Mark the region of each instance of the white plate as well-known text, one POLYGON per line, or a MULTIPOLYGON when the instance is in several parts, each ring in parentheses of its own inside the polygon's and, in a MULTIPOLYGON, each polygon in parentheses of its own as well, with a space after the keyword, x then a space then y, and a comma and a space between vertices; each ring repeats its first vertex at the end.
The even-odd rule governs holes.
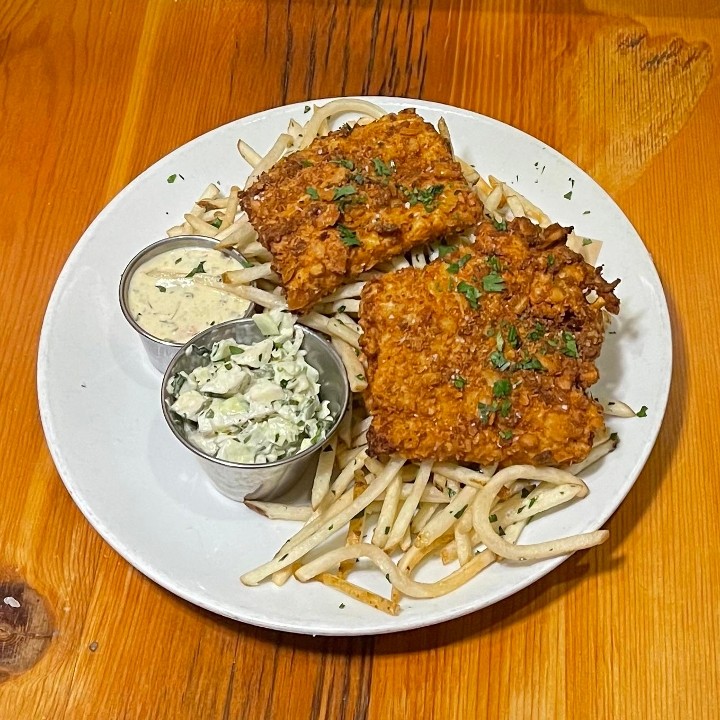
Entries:
MULTIPOLYGON (((430 625, 475 611, 524 588, 560 564, 561 558, 533 564, 495 564, 457 592, 433 600, 404 600, 401 615, 389 618, 316 583, 243 587, 238 578, 244 572, 266 560, 294 530, 294 524, 268 521, 217 493, 186 450, 171 435, 160 412, 159 374, 149 365, 139 341, 122 316, 117 299, 118 282, 124 266, 139 249, 164 236, 166 228, 178 222, 210 181, 225 188, 244 179, 249 170, 235 149, 239 136, 263 152, 294 117, 303 121, 304 102, 250 116, 211 131, 169 154, 129 184, 100 214, 76 245, 56 284, 43 325, 38 357, 38 393, 43 426, 55 464, 73 500, 104 539, 140 571, 172 592, 211 611, 255 625, 299 633, 353 635, 384 633, 430 625), (175 183, 167 183, 168 176, 178 173, 175 183)), ((652 260, 635 230, 609 196, 574 164, 538 140, 490 118, 439 104, 393 98, 370 98, 390 111, 413 106, 431 123, 445 116, 457 153, 473 163, 483 175, 493 174, 510 182, 558 222, 575 225, 579 234, 606 240, 601 255, 606 279, 620 277, 621 317, 604 345, 596 394, 618 396, 636 408, 648 405, 647 417, 611 422, 622 438, 618 449, 585 476, 592 492, 584 499, 528 526, 523 543, 597 529, 610 517, 635 481, 652 448, 663 417, 671 374, 671 337, 666 301, 652 260)), ((356 577, 386 594, 389 586, 377 572, 361 570, 356 577)), ((437 565, 427 568, 419 579, 439 576, 437 565)))

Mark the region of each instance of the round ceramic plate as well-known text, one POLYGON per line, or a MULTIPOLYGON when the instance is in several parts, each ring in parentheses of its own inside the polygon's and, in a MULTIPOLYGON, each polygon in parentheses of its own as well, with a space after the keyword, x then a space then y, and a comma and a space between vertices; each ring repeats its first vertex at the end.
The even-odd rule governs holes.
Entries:
MULTIPOLYGON (((225 189, 242 182, 250 170, 235 150, 240 136, 263 153, 293 118, 304 121, 304 102, 256 114, 211 131, 169 154, 129 184, 98 216, 71 253, 53 292, 42 329, 38 362, 38 393, 42 420, 50 451, 68 491, 88 520, 112 547, 144 574, 182 598, 219 614, 251 624, 299 633, 337 635, 377 634, 426 626, 476 611, 526 587, 556 567, 562 558, 530 564, 496 563, 458 591, 436 599, 403 601, 401 614, 392 618, 347 598, 318 583, 302 584, 292 579, 282 588, 268 582, 253 588, 242 586, 238 576, 269 558, 298 525, 265 519, 219 494, 197 466, 192 455, 174 439, 160 414, 160 376, 148 362, 139 340, 122 316, 117 298, 119 277, 126 264, 141 248, 165 236, 165 229, 179 221, 210 181, 225 189)), ((620 278, 621 315, 607 338, 599 365, 602 378, 594 390, 597 395, 620 398, 634 407, 647 406, 647 417, 610 422, 622 439, 617 449, 584 475, 590 489, 589 496, 530 524, 520 540, 528 542, 598 529, 620 504, 639 474, 655 442, 666 404, 671 374, 671 336, 666 301, 650 255, 625 215, 594 181, 558 152, 512 127, 472 112, 428 102, 383 97, 370 99, 391 112, 412 106, 432 124, 445 117, 457 152, 481 172, 505 179, 559 222, 574 225, 578 234, 605 240, 601 255, 606 279, 620 278)), ((377 570, 359 569, 352 579, 386 595, 390 587, 377 570)), ((421 570, 418 579, 439 578, 444 570, 435 560, 421 570)))

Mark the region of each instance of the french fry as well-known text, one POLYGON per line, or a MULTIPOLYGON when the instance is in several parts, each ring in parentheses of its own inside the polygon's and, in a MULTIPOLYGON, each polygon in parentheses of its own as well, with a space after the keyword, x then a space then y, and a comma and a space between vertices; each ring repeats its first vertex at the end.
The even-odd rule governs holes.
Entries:
POLYGON ((311 505, 312 509, 317 509, 321 502, 327 495, 330 488, 330 484, 335 458, 337 441, 334 437, 323 449, 320 453, 319 457, 311 494, 311 505))
POLYGON ((321 582, 326 586, 331 587, 360 602, 393 616, 399 615, 400 610, 399 605, 395 602, 375 593, 360 587, 351 583, 342 577, 325 572, 318 575, 315 579, 321 582))
POLYGON ((312 513, 312 508, 309 506, 293 506, 277 503, 249 500, 245 500, 244 504, 249 508, 269 519, 275 519, 299 521, 305 521, 309 519, 312 513))

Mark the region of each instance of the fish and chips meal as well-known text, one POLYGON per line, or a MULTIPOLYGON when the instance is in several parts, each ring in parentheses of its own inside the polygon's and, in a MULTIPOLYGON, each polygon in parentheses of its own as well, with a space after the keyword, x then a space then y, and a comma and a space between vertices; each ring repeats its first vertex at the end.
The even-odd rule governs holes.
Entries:
MULTIPOLYGON (((391 114, 364 100, 340 99, 315 108, 304 126, 294 120, 264 157, 240 139, 237 149, 253 168, 244 190, 234 186, 226 197, 211 184, 180 225, 169 229, 168 235, 206 234, 244 254, 249 266, 222 274, 224 289, 270 312, 294 312, 299 323, 325 333, 343 360, 354 399, 338 430, 320 454, 309 501, 305 506, 246 500, 246 505, 269 519, 302 522, 302 527, 263 564, 240 578, 249 587, 268 579, 280 586, 293 576, 303 582, 315 580, 382 611, 397 615, 402 597, 438 597, 458 588, 494 562, 527 561, 560 556, 604 542, 608 533, 603 530, 530 545, 518 544, 518 537, 530 518, 589 493, 577 474, 615 448, 619 438, 605 426, 604 414, 633 415, 631 408, 617 401, 604 406, 589 393, 599 376, 596 364, 611 316, 618 313, 617 280, 607 282, 596 263, 601 245, 555 223, 511 186, 492 176, 485 178, 455 154, 444 120, 435 128, 411 109, 391 114), (388 598, 348 580, 357 569, 375 566, 391 585, 388 598), (413 578, 419 564, 431 558, 451 567, 444 577, 431 583, 413 578), (349 114, 360 118, 332 130, 330 123, 349 114)), ((264 436, 264 453, 273 455, 272 439, 264 436)))

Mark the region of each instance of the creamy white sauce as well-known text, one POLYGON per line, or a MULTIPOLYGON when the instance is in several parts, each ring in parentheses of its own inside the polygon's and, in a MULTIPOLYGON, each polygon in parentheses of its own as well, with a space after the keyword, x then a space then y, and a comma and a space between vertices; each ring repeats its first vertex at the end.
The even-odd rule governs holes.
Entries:
POLYGON ((222 273, 243 268, 239 261, 219 251, 209 248, 180 247, 157 255, 139 266, 130 279, 128 294, 128 308, 134 320, 145 330, 158 339, 179 343, 184 343, 203 330, 213 325, 244 316, 250 303, 246 300, 212 285, 220 284, 222 273))
POLYGON ((188 442, 209 455, 233 462, 255 464, 274 462, 294 455, 324 440, 333 422, 328 402, 320 399, 319 372, 305 361, 305 352, 301 347, 304 335, 294 316, 278 308, 253 316, 256 325, 266 337, 262 341, 249 345, 241 344, 232 339, 219 341, 206 350, 211 363, 196 368, 191 373, 181 372, 168 379, 167 390, 175 398, 170 410, 184 421, 183 430, 188 442))

